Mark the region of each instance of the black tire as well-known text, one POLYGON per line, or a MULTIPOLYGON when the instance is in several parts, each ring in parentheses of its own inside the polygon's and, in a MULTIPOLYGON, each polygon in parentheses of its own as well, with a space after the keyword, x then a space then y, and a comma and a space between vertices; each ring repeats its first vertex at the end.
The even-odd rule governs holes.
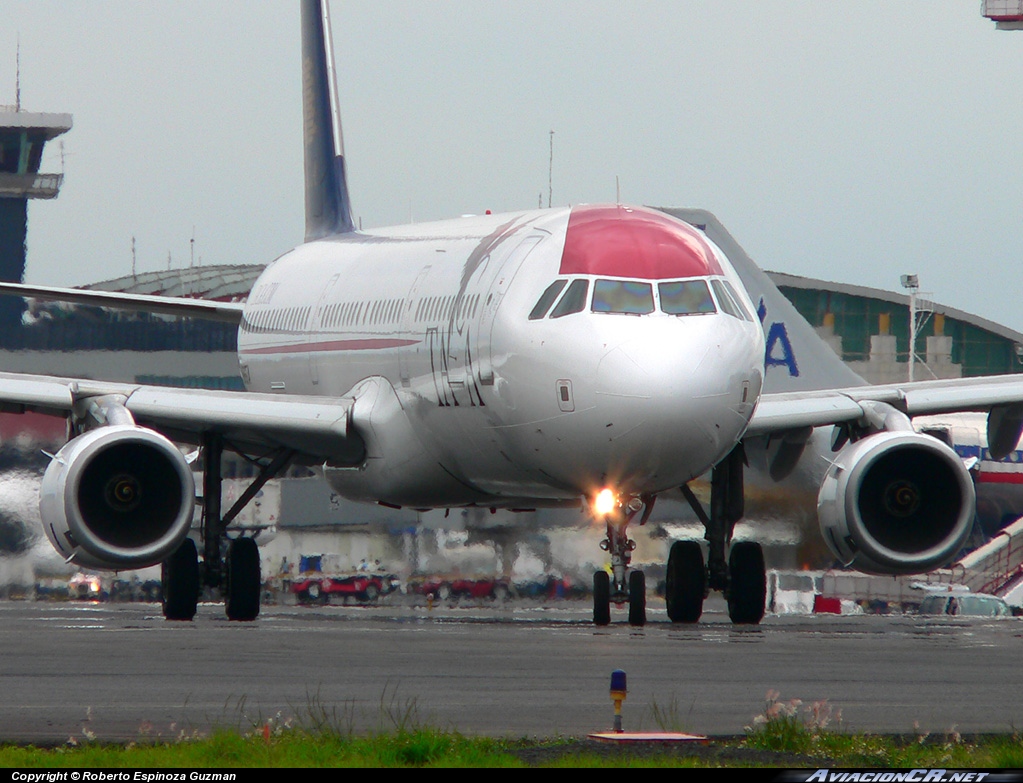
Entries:
POLYGON ((633 626, 644 626, 646 622, 646 595, 645 576, 642 571, 634 570, 629 574, 629 623, 633 626))
POLYGON ((665 594, 667 612, 671 622, 686 623, 696 623, 702 615, 703 602, 706 595, 706 584, 707 576, 700 544, 694 541, 677 541, 671 547, 666 571, 665 594))
POLYGON ((200 587, 199 567, 197 548, 193 540, 186 538, 176 551, 161 566, 162 586, 162 608, 164 617, 168 620, 181 621, 191 621, 196 614, 200 587))
POLYGON ((368 602, 374 602, 379 598, 380 592, 375 583, 369 583, 366 587, 363 593, 363 599, 368 602))
POLYGON ((593 623, 598 626, 607 626, 610 622, 610 577, 605 571, 595 571, 593 579, 593 623))
POLYGON ((261 589, 260 561, 258 547, 252 538, 240 538, 230 542, 225 572, 226 580, 224 592, 226 613, 229 620, 238 621, 250 621, 255 620, 259 612, 261 589))
POLYGON ((728 608, 731 621, 735 624, 759 624, 764 617, 766 596, 766 570, 761 544, 754 542, 739 542, 732 546, 729 558, 729 569, 728 608))

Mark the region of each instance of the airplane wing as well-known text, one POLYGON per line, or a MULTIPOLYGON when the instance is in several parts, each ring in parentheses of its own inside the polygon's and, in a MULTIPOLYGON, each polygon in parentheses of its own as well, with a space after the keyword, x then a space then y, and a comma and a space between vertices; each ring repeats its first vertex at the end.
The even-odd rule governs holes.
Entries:
POLYGON ((0 294, 11 294, 47 301, 65 302, 117 309, 195 318, 237 324, 241 321, 244 305, 239 302, 224 302, 178 297, 170 297, 59 287, 37 286, 15 283, 0 282, 0 294))
POLYGON ((747 431, 747 436, 767 435, 790 430, 856 421, 868 414, 864 403, 876 402, 887 404, 908 416, 970 411, 987 411, 1023 403, 1023 374, 901 383, 817 391, 763 394, 747 431))
POLYGON ((0 411, 18 413, 30 411, 63 416, 75 411, 89 399, 111 395, 124 397, 123 405, 139 425, 151 427, 179 442, 197 442, 199 433, 205 431, 218 432, 233 444, 256 449, 288 448, 298 452, 300 461, 351 465, 360 464, 365 455, 365 444, 351 425, 351 414, 354 398, 305 397, 245 392, 229 392, 62 379, 46 376, 0 373, 0 411))

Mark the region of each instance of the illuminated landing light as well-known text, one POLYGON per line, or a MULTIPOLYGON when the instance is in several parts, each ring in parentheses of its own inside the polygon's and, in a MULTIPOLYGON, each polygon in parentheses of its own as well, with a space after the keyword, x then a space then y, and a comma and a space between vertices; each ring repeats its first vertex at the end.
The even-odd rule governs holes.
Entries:
POLYGON ((594 502, 594 509, 597 515, 607 515, 614 511, 617 505, 617 499, 615 494, 610 488, 605 488, 598 493, 594 502))

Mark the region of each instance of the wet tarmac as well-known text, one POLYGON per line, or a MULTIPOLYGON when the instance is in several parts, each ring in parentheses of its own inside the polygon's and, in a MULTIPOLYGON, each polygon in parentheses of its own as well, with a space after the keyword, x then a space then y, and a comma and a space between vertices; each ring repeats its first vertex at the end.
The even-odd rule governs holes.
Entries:
POLYGON ((578 736, 611 727, 610 671, 627 671, 629 691, 623 710, 626 730, 674 729, 713 735, 739 735, 764 708, 766 693, 776 690, 781 700, 800 699, 802 715, 817 701, 840 713, 842 729, 881 733, 1009 733, 1023 725, 1023 621, 895 616, 768 617, 759 627, 732 627, 721 603, 712 600, 698 626, 668 624, 661 603, 651 600, 651 622, 639 630, 626 625, 624 612, 615 612, 609 628, 592 627, 586 601, 546 604, 518 602, 480 607, 267 607, 254 624, 228 623, 220 605, 202 605, 194 623, 166 623, 157 605, 0 602, 0 741, 60 743, 75 739, 124 740, 157 735, 168 740, 223 725, 251 728, 268 720, 359 731, 430 726, 479 736, 578 736))

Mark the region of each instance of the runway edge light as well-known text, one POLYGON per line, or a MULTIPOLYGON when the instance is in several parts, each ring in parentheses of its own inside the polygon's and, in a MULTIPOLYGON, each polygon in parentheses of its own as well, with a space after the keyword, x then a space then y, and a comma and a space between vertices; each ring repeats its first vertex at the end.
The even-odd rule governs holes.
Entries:
POLYGON ((627 696, 627 676, 625 671, 619 669, 612 672, 611 677, 610 693, 614 706, 614 730, 617 734, 623 732, 622 724, 621 707, 627 696))
POLYGON ((707 742, 707 737, 703 735, 687 734, 674 731, 644 732, 624 732, 622 725, 621 707, 627 696, 627 676, 625 671, 618 669, 611 673, 610 693, 614 706, 614 727, 612 731, 589 734, 590 739, 607 742, 644 742, 667 743, 683 741, 690 741, 707 742))

